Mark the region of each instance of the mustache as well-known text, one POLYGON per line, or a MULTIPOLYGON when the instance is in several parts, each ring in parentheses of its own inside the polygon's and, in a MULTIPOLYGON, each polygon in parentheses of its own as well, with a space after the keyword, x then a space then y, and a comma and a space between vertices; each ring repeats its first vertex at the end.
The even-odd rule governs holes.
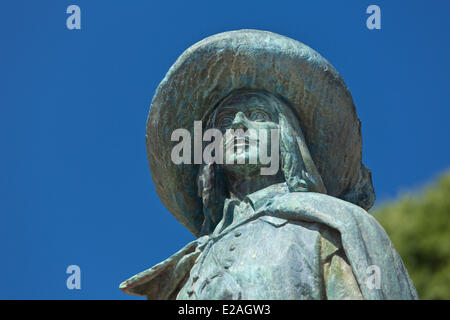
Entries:
POLYGON ((244 143, 245 144, 250 144, 250 142, 253 142, 257 144, 260 141, 257 139, 255 139, 248 136, 242 136, 232 135, 231 138, 225 140, 225 148, 228 148, 234 145, 237 145, 242 143, 243 141, 244 143))

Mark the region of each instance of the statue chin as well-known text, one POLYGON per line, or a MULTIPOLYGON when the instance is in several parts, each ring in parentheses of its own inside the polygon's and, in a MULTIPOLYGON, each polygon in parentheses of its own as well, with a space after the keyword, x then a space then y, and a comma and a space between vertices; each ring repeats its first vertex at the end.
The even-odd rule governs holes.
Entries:
MULTIPOLYGON (((248 164, 248 156, 243 155, 242 158, 246 157, 245 158, 246 163, 244 164, 235 163, 229 164, 225 163, 219 166, 227 175, 230 175, 235 178, 240 178, 245 179, 256 176, 260 176, 260 170, 263 165, 259 164, 248 164)), ((241 156, 239 155, 235 158, 239 161, 241 156)))

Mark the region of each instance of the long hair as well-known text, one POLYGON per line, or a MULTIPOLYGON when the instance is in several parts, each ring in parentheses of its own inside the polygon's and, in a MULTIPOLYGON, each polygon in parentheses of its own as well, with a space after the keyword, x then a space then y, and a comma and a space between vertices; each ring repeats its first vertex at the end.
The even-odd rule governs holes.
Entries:
MULTIPOLYGON (((279 119, 280 135, 280 158, 281 169, 286 183, 290 192, 318 192, 326 194, 326 189, 308 150, 305 139, 299 124, 295 115, 287 103, 280 98, 264 91, 250 90, 235 90, 216 105, 206 124, 206 128, 210 128, 214 127, 216 113, 220 106, 230 99, 242 94, 263 96, 267 100, 276 108, 279 119)), ((222 218, 225 199, 230 196, 226 186, 224 174, 218 165, 214 163, 203 163, 200 167, 197 177, 198 195, 202 200, 203 205, 204 221, 202 226, 201 235, 207 234, 211 233, 222 218)))

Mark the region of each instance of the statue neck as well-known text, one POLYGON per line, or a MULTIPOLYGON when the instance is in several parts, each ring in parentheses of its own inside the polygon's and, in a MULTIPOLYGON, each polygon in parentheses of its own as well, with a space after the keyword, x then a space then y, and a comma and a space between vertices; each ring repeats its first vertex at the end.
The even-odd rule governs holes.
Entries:
POLYGON ((248 195, 265 188, 278 183, 284 182, 284 177, 280 170, 276 175, 258 175, 250 177, 235 177, 227 174, 227 184, 230 195, 230 198, 235 199, 241 201, 248 195))

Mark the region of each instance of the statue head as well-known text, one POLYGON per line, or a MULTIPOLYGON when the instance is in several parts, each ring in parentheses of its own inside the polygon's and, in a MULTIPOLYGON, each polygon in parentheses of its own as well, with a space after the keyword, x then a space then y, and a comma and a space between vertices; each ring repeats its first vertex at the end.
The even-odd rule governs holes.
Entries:
MULTIPOLYGON (((148 159, 156 191, 167 209, 196 236, 209 231, 221 216, 220 208, 229 193, 228 184, 239 179, 251 179, 263 185, 285 181, 290 192, 298 191, 321 192, 356 204, 367 210, 372 206, 375 198, 370 171, 362 162, 362 149, 361 126, 350 92, 341 76, 331 64, 314 50, 295 40, 269 32, 256 30, 239 30, 222 33, 206 38, 187 49, 176 61, 158 87, 153 98, 147 122, 146 139, 148 159), (171 161, 171 150, 176 143, 171 143, 171 134, 175 130, 182 127, 195 137, 194 121, 202 122, 202 128, 258 128, 266 132, 266 150, 271 150, 271 129, 279 128, 279 168, 274 175, 262 177, 258 171, 267 165, 260 163, 246 165, 238 164, 188 163, 176 164, 171 161)), ((251 144, 253 137, 242 145, 247 152, 237 149, 231 155, 237 159, 248 160, 262 154, 261 150, 251 144)), ((256 140, 264 139, 257 135, 256 140)))
MULTIPOLYGON (((263 165, 261 158, 262 146, 267 151, 271 149, 273 137, 270 135, 274 130, 279 131, 279 123, 277 106, 278 102, 275 98, 265 92, 246 90, 238 90, 225 97, 213 111, 212 118, 208 120, 209 126, 220 130, 224 137, 223 142, 223 150, 225 150, 226 161, 219 165, 229 178, 243 179, 261 176, 261 168, 263 165), (236 142, 239 144, 234 151, 235 137, 239 132, 242 137, 241 141, 236 142), (226 134, 231 132, 230 129, 235 130, 236 134, 226 134), (257 160, 251 163, 250 158, 257 160), (244 138, 243 133, 249 133, 244 138)), ((271 155, 271 159, 278 164, 278 155, 271 155)), ((277 173, 278 167, 272 174, 273 176, 277 173)))

